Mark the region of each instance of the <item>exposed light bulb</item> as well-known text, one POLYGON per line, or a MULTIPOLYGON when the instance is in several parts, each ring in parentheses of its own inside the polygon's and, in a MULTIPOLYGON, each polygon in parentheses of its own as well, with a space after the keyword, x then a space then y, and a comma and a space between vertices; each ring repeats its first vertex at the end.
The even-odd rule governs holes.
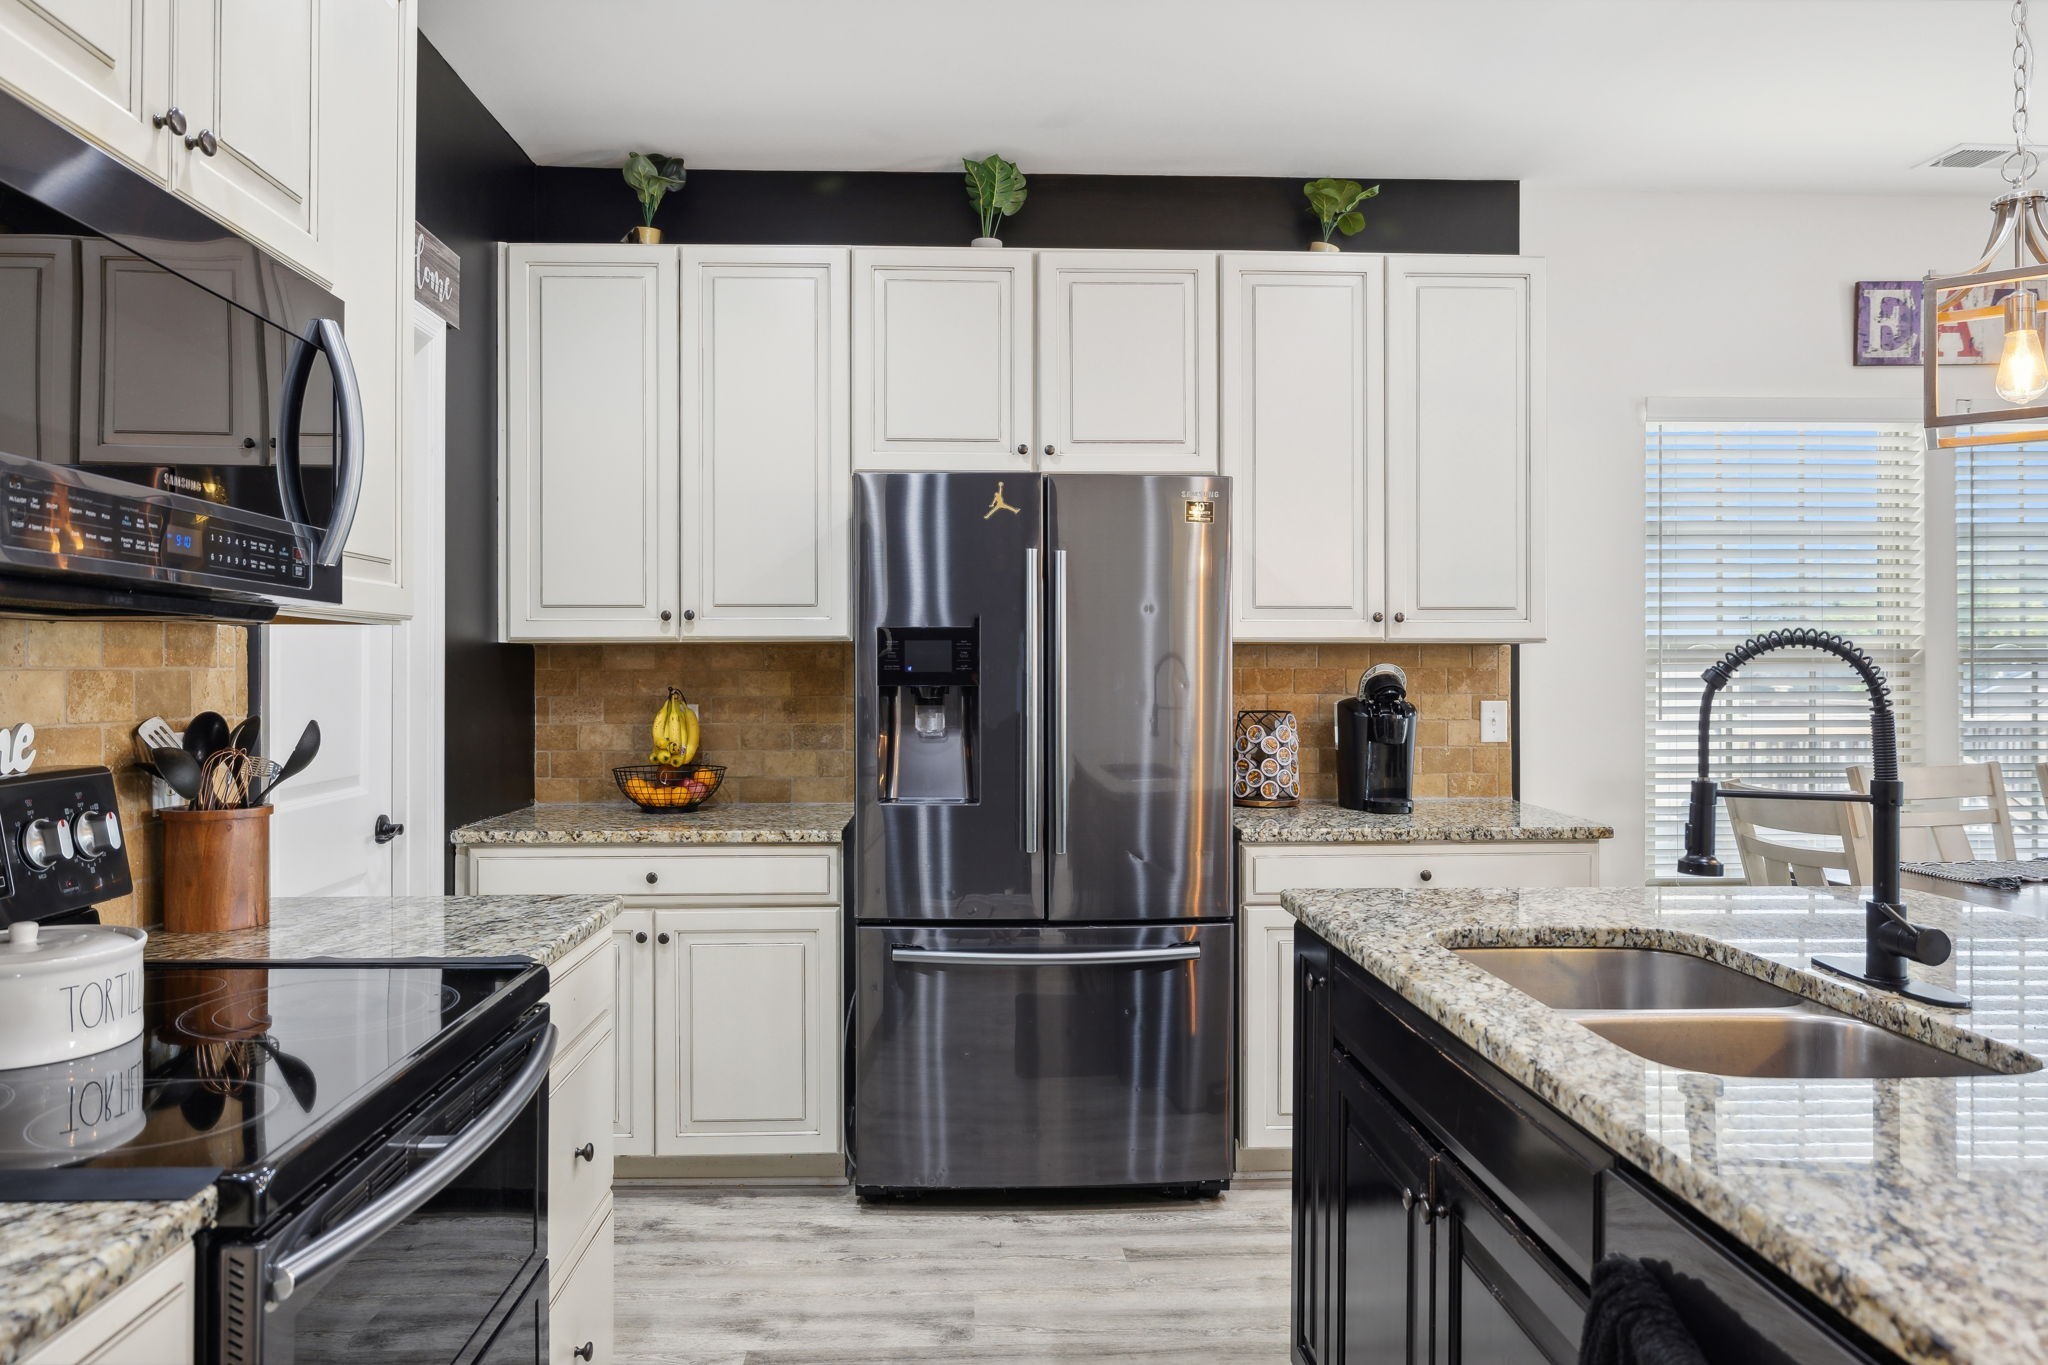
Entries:
POLYGON ((2044 354, 2042 335, 2037 325, 2035 301, 2031 290, 2017 289, 2006 300, 2005 333, 2002 353, 1994 379, 1994 389, 2003 400, 2016 405, 2029 405, 2048 392, 2048 354, 2044 354))

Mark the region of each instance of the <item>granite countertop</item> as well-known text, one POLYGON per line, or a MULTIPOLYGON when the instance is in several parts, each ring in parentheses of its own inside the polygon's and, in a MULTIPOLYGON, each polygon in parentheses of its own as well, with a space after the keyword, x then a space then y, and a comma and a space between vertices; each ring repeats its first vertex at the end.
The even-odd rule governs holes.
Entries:
POLYGON ((263 928, 204 934, 151 933, 145 951, 148 960, 280 960, 324 957, 385 958, 423 957, 464 958, 523 956, 549 966, 605 927, 617 915, 621 902, 613 896, 498 895, 494 896, 344 897, 280 898, 272 902, 271 923, 263 928))
POLYGON ((1306 802, 1290 808, 1234 808, 1235 825, 1240 841, 1249 844, 1343 843, 1373 844, 1580 841, 1613 838, 1612 827, 1507 798, 1417 798, 1409 815, 1368 814, 1325 802, 1306 802))
POLYGON ((181 1248, 213 1220, 217 1193, 210 1187, 183 1200, 82 1203, 50 1202, 0 1202, 0 1310, 0 1365, 11 1365, 144 1272, 181 1248))
POLYGON ((1933 1010, 1802 969, 1814 951, 1860 953, 1864 933, 1861 901, 1788 888, 1288 891, 1283 903, 1300 920, 1537 1095, 1909 1362, 2038 1362, 2048 1358, 2048 1277, 2041 1273, 2041 1247, 2048 1242, 2048 1071, 2030 1070, 2048 1050, 2048 921, 1910 892, 1910 917, 1951 934, 1958 945, 1951 964, 1912 970, 1975 998, 1969 1013, 1933 1010), (1998 1069, 1985 1077, 1884 1080, 1797 1080, 1721 1077, 1655 1064, 1611 1044, 1446 950, 1452 946, 1620 945, 1669 948, 1704 955, 1998 1069))
POLYGON ((662 845, 778 843, 838 844, 854 809, 850 803, 717 803, 690 812, 651 813, 622 800, 609 802, 541 804, 475 822, 451 831, 450 842, 458 847, 513 845, 662 845))

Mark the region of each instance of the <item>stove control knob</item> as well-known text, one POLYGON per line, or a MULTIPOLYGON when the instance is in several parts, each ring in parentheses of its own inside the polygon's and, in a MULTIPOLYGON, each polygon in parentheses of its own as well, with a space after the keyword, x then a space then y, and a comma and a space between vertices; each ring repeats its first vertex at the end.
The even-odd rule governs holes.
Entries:
POLYGON ((61 819, 41 818, 32 821, 23 828, 19 839, 23 857, 33 869, 48 870, 62 859, 72 856, 74 851, 67 822, 61 819))
POLYGON ((77 816, 74 828, 74 838, 80 855, 89 860, 95 860, 119 848, 121 843, 116 816, 110 812, 89 811, 77 816))

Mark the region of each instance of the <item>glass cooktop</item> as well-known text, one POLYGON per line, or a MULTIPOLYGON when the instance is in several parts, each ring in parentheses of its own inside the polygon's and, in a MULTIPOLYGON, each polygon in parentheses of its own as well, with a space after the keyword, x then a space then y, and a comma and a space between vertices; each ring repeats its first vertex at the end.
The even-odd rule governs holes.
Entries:
POLYGON ((144 1033, 125 1045, 90 1056, 0 1073, 0 1198, 160 1197, 193 1192, 223 1175, 223 1218, 236 1202, 227 1186, 235 1181, 273 1201, 282 1183, 302 1187, 405 1113, 476 1054, 474 1048, 444 1046, 454 1036, 475 1031, 481 1048, 525 1008, 505 995, 540 997, 541 983, 508 994, 507 988, 529 971, 523 964, 439 965, 191 964, 163 962, 145 967, 144 1033), (484 1019, 485 1005, 497 999, 511 1015, 484 1019), (83 1178, 87 1172, 134 1172, 98 1182, 83 1178), (104 1195, 72 1193, 90 1187, 114 1191, 104 1195))

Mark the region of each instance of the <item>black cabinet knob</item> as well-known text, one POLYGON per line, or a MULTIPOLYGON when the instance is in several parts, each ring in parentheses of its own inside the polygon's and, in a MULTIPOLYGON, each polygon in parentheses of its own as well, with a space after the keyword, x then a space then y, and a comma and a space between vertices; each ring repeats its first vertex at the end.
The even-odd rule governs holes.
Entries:
POLYGON ((1372 616, 1372 621, 1376 623, 1380 623, 1384 621, 1385 617, 1384 613, 1380 611, 1375 611, 1372 616))
POLYGON ((648 940, 649 936, 646 931, 636 931, 634 938, 636 943, 645 944, 648 940))
POLYGON ((1043 455, 1051 457, 1056 454, 1055 447, 1049 443, 1043 447, 1043 455))
POLYGON ((167 128, 175 135, 183 137, 188 127, 186 116, 177 106, 170 106, 163 114, 152 117, 152 125, 158 129, 167 128))
POLYGON ((1024 456, 1028 455, 1029 451, 1028 443, 1020 443, 1017 448, 1017 454, 1024 456))
POLYGON ((1427 869, 1422 869, 1419 874, 1420 881, 1427 882, 1433 880, 1433 873, 1427 869))
POLYGON ((663 932, 658 935, 657 940, 659 944, 665 945, 670 942, 670 933, 663 932))
POLYGON ((198 134, 185 137, 184 141, 188 150, 196 149, 209 158, 216 156, 218 149, 217 136, 209 129, 202 129, 198 134))
POLYGON ((683 619, 687 622, 694 621, 696 617, 695 609, 686 609, 683 613, 683 619))
POLYGON ((647 884, 652 885, 657 884, 659 879, 658 872, 650 871, 645 874, 645 880, 647 884))
POLYGON ((595 1153, 594 1143, 588 1142, 573 1150, 572 1155, 577 1159, 586 1162, 593 1162, 595 1153))
POLYGON ((379 845, 388 844, 405 833, 405 826, 401 823, 393 823, 386 814, 379 814, 373 828, 373 839, 379 845))
POLYGON ((587 1361, 594 1360, 594 1341, 587 1341, 580 1346, 573 1348, 572 1354, 575 1358, 587 1361))
POLYGON ((1405 613, 1398 611, 1394 615, 1394 621, 1397 623, 1405 622, 1405 613))
POLYGON ((659 612, 659 619, 665 623, 673 620, 673 615, 671 611, 665 609, 659 612))

